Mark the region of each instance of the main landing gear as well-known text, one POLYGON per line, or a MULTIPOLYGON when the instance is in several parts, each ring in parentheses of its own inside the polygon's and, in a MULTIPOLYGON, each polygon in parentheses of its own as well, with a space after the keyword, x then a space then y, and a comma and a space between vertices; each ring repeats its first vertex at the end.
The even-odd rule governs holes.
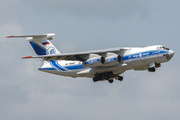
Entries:
MULTIPOLYGON (((122 81, 123 81, 123 77, 122 76, 118 76, 117 80, 122 81)), ((107 81, 110 83, 113 83, 114 80, 112 79, 107 81)))
POLYGON ((148 69, 149 72, 155 72, 157 70, 155 69, 161 67, 161 64, 159 63, 150 63, 148 69))
POLYGON ((123 77, 121 76, 119 76, 115 74, 112 73, 114 72, 105 72, 107 73, 102 73, 100 74, 96 73, 94 78, 93 79, 94 82, 106 80, 108 80, 109 83, 113 83, 114 80, 112 79, 114 78, 120 81, 124 80, 123 79, 123 77))

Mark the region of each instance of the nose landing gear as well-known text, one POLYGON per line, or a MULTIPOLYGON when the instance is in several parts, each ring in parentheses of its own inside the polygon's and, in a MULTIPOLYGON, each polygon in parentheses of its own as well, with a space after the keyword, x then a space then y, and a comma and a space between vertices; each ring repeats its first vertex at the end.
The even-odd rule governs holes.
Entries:
POLYGON ((123 80, 123 77, 122 76, 118 76, 118 80, 121 81, 123 80))
POLYGON ((152 68, 148 68, 148 71, 151 72, 155 72, 156 69, 153 67, 152 68))

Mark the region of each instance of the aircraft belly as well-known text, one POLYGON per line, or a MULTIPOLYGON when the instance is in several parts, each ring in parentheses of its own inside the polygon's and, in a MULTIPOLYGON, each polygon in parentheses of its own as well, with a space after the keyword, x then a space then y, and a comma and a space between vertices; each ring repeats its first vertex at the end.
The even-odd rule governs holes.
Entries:
POLYGON ((39 70, 41 71, 53 74, 65 76, 68 76, 68 72, 59 71, 55 70, 39 70))
POLYGON ((117 65, 108 67, 101 67, 91 68, 77 72, 77 75, 91 76, 92 77, 95 75, 93 74, 99 73, 103 73, 112 71, 114 74, 118 74, 119 72, 119 74, 124 72, 125 70, 126 72, 125 66, 126 68, 127 64, 121 64, 117 65))

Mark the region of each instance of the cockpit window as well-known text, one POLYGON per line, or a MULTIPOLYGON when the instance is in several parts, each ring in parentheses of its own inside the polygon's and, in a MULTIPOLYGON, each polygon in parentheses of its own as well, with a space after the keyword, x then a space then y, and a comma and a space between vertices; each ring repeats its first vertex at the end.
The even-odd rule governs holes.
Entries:
POLYGON ((157 49, 162 49, 162 47, 157 47, 157 49))
POLYGON ((168 50, 170 49, 168 48, 167 48, 164 46, 163 45, 163 49, 168 50))
POLYGON ((170 49, 164 46, 161 46, 156 49, 166 50, 170 50, 170 49))

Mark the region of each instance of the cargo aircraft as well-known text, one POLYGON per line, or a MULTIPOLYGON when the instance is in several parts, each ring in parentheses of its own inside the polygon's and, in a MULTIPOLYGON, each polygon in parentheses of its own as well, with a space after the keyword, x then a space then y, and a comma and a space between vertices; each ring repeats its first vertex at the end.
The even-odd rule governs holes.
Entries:
POLYGON ((12 36, 8 36, 5 38, 27 38, 32 47, 37 55, 38 56, 26 56, 21 59, 34 58, 40 58, 42 61, 42 66, 38 70, 49 73, 63 76, 67 76, 75 78, 78 77, 83 77, 92 78, 94 82, 107 80, 110 83, 112 83, 114 79, 121 81, 124 80, 121 74, 128 70, 147 70, 150 72, 155 72, 156 68, 161 67, 161 63, 167 62, 174 56, 174 51, 162 45, 156 45, 145 47, 132 47, 114 48, 97 50, 81 52, 67 53, 60 53, 56 48, 50 41, 56 35, 53 33, 49 34, 41 35, 34 35, 12 36))

